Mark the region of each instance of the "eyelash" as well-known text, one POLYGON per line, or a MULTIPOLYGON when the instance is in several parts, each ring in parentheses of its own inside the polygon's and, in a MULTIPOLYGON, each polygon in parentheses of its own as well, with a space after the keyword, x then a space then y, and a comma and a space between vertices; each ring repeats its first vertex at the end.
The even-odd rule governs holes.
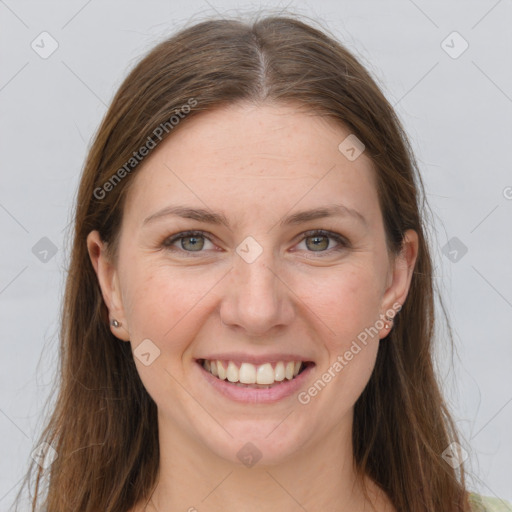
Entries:
MULTIPOLYGON (((299 243, 308 238, 318 236, 324 236, 332 239, 339 243, 340 246, 322 251, 307 251, 314 254, 317 252, 321 255, 330 254, 333 252, 339 252, 351 246, 348 240, 339 234, 325 230, 318 229, 308 231, 302 234, 303 236, 298 243, 299 243)), ((175 242, 188 237, 201 236, 213 243, 213 241, 207 236, 206 232, 198 230, 191 230, 178 233, 167 238, 163 241, 162 246, 170 251, 176 252, 176 251, 184 253, 192 257, 198 257, 193 254, 196 252, 198 256, 205 251, 186 251, 182 249, 174 248, 171 246, 175 242)))

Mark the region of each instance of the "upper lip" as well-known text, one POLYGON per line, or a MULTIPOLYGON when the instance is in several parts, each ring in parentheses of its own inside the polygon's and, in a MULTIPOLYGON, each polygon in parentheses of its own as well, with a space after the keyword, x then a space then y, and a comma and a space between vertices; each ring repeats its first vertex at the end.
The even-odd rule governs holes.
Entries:
POLYGON ((246 362, 255 365, 261 365, 267 363, 287 362, 291 361, 312 362, 312 360, 299 355, 287 353, 278 353, 263 355, 255 355, 236 353, 224 353, 220 354, 212 354, 199 358, 195 358, 198 360, 209 360, 232 361, 235 363, 239 363, 246 362))

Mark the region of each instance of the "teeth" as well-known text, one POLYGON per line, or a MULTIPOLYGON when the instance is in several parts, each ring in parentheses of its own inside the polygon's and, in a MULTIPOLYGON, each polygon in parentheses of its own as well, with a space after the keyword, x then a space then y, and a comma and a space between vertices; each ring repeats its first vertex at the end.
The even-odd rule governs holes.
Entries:
POLYGON ((294 363, 292 362, 290 362, 286 364, 285 371, 285 375, 286 379, 290 380, 293 378, 294 368, 294 363))
POLYGON ((275 383, 275 374, 271 364, 270 363, 266 363, 258 367, 256 376, 256 380, 257 384, 264 384, 266 385, 275 383))
POLYGON ((226 373, 227 380, 231 382, 238 382, 239 380, 239 372, 237 367, 231 360, 228 365, 228 367, 226 373))
POLYGON ((223 366, 222 362, 218 361, 217 362, 218 379, 225 380, 227 375, 226 376, 226 371, 223 366))
POLYGON ((283 381, 285 378, 285 367, 283 362, 279 362, 276 364, 275 371, 275 381, 283 381))
POLYGON ((240 367, 239 374, 239 382, 245 384, 252 384, 257 383, 257 379, 256 368, 251 364, 246 363, 242 363, 240 367))
POLYGON ((271 363, 267 363, 257 366, 250 363, 244 362, 239 367, 233 361, 229 361, 226 368, 222 361, 216 360, 204 360, 203 367, 213 375, 222 380, 227 380, 232 383, 240 385, 255 385, 268 386, 286 379, 291 380, 296 377, 303 366, 302 361, 279 362, 273 367, 271 363))

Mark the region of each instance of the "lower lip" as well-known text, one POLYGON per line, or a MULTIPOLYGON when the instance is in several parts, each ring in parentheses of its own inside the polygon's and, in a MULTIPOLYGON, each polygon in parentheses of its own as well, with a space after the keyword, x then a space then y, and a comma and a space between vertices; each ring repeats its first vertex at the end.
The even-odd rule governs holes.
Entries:
POLYGON ((216 390, 228 398, 237 402, 250 403, 273 403, 288 397, 299 391, 305 382, 315 365, 310 363, 301 373, 291 380, 283 380, 280 384, 276 384, 270 388, 247 388, 235 385, 226 380, 219 379, 206 370, 198 361, 197 365, 206 381, 216 390))

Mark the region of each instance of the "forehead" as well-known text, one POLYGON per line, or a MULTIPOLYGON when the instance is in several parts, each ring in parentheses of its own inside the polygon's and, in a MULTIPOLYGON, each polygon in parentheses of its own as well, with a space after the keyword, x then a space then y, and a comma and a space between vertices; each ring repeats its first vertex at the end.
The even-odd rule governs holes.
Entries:
POLYGON ((235 104, 202 113, 188 120, 157 147, 137 169, 126 203, 126 215, 138 219, 177 201, 219 211, 237 208, 236 215, 244 215, 270 209, 275 211, 288 210, 296 204, 302 208, 320 206, 327 203, 341 203, 350 208, 364 209, 367 217, 378 215, 377 195, 372 161, 363 153, 352 162, 340 151, 339 146, 351 133, 348 129, 326 118, 300 111, 291 105, 273 104, 259 105, 235 104))

